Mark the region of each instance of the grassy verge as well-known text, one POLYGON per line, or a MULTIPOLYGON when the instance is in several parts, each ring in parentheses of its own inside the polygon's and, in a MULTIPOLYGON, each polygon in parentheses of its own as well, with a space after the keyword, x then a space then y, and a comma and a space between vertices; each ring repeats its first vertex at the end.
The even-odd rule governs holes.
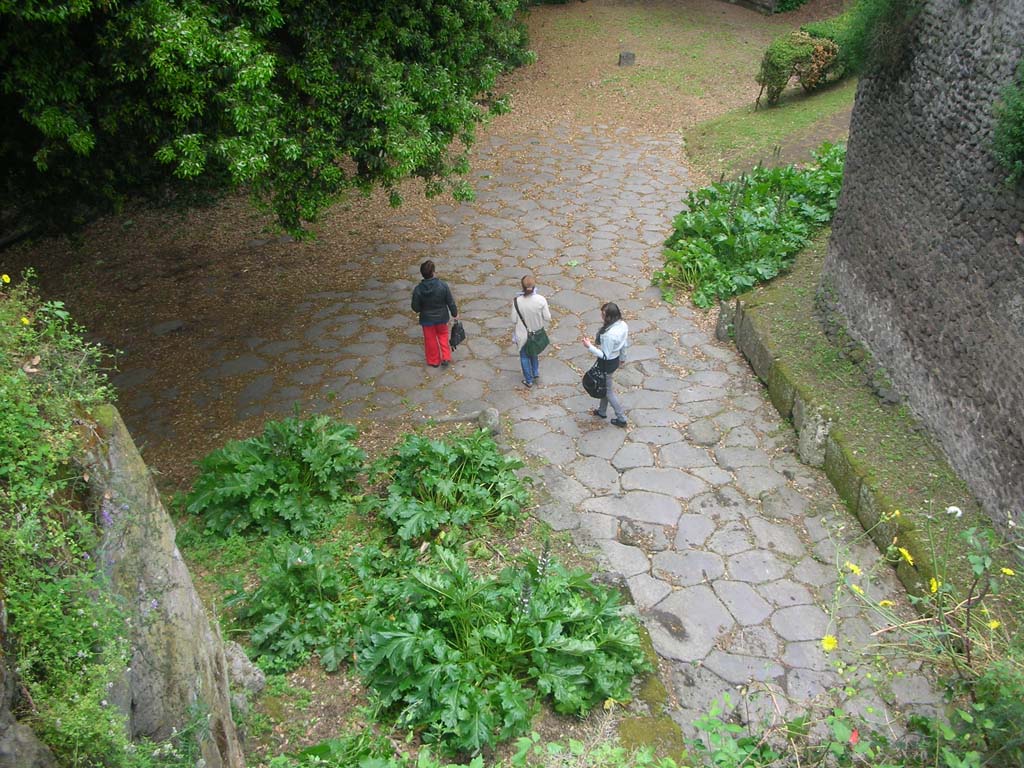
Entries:
MULTIPOLYGON (((775 366, 804 400, 818 405, 833 423, 832 432, 843 451, 843 461, 869 484, 888 511, 901 510, 893 532, 902 540, 915 539, 914 551, 925 554, 903 581, 927 584, 933 575, 964 587, 971 578, 967 547, 961 535, 969 528, 991 529, 991 523, 980 509, 964 481, 958 477, 906 406, 883 405, 864 381, 863 370, 826 337, 817 318, 814 303, 829 234, 827 229, 799 257, 790 273, 744 296, 745 306, 765 344, 776 357, 775 366), (948 506, 962 509, 962 516, 946 513, 948 506)), ((846 503, 855 506, 858 500, 845 498, 846 503)))
POLYGON ((807 97, 796 89, 789 90, 778 107, 755 109, 753 103, 697 125, 683 134, 687 153, 693 166, 708 178, 732 177, 759 164, 771 164, 806 161, 811 150, 826 140, 834 142, 844 138, 848 131, 848 111, 852 108, 857 82, 851 78, 807 97))

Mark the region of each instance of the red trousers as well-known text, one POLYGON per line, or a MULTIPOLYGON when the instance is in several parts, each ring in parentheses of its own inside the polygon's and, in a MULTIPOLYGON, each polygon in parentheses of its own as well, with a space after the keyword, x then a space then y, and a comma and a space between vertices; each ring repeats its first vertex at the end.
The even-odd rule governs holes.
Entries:
POLYGON ((423 331, 425 355, 428 365, 438 366, 442 360, 450 362, 451 356, 449 344, 449 329, 447 323, 426 326, 421 326, 423 331))

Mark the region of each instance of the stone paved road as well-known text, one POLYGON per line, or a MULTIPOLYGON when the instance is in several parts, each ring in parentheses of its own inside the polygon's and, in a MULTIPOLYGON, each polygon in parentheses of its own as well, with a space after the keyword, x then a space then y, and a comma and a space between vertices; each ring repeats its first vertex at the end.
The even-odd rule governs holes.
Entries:
MULTIPOLYGON (((661 657, 669 661, 678 704, 674 715, 684 728, 714 700, 741 687, 752 691, 746 715, 794 714, 810 703, 849 699, 846 706, 882 723, 900 708, 929 709, 937 700, 927 676, 909 659, 894 659, 901 676, 879 690, 856 665, 842 679, 833 661, 852 661, 872 641, 873 619, 848 589, 836 597, 837 565, 850 559, 866 571, 880 558, 876 549, 856 542, 857 523, 846 516, 821 473, 800 464, 793 454, 794 436, 767 401, 749 368, 732 347, 715 342, 686 308, 665 306, 649 280, 688 182, 674 139, 555 128, 545 137, 485 140, 479 150, 476 202, 436 207, 437 218, 451 233, 439 246, 428 247, 400 235, 368 254, 369 268, 407 254, 409 280, 389 283, 371 279, 357 295, 322 292, 293 309, 297 331, 274 339, 251 339, 241 348, 212 348, 206 377, 228 384, 238 417, 286 415, 296 399, 343 417, 363 417, 427 403, 441 411, 470 412, 486 405, 498 408, 525 452, 539 460, 546 494, 538 515, 558 530, 572 530, 582 545, 596 548, 608 569, 624 576, 661 657), (600 324, 599 306, 610 299, 619 303, 631 328, 630 362, 616 375, 630 424, 624 431, 590 415, 595 403, 579 387, 580 374, 592 359, 579 342, 581 324, 592 335, 600 324), (420 262, 429 253, 438 263, 438 274, 452 285, 469 338, 449 370, 426 368, 419 333, 407 304, 420 262), (511 336, 510 303, 525 270, 533 270, 554 314, 553 345, 542 356, 540 385, 524 389, 511 336), (825 633, 839 637, 841 650, 830 657, 820 647, 825 633)), ((142 439, 159 439, 161 410, 144 391, 145 371, 123 372, 129 422, 142 439)), ((862 584, 870 597, 900 600, 901 589, 884 567, 880 579, 862 584)))

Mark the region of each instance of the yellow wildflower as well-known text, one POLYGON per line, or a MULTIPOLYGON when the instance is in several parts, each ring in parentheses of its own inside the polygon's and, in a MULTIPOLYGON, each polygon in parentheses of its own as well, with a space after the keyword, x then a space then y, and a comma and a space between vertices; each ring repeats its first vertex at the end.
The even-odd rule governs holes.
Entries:
POLYGON ((1002 575, 1011 576, 1015 576, 1016 572, 1013 569, 1005 567, 1000 568, 1002 575))
POLYGON ((853 591, 859 595, 863 596, 865 594, 863 588, 856 584, 851 584, 850 586, 853 591))
POLYGON ((933 576, 930 580, 930 590, 933 594, 937 592, 941 583, 935 578, 933 576))
POLYGON ((914 565, 914 561, 912 556, 910 552, 905 548, 899 546, 898 550, 902 558, 910 565, 914 565))
POLYGON ((1 276, 0 274, 0 279, 3 283, 8 284, 11 282, 11 277, 7 274, 2 274, 1 276))
POLYGON ((850 572, 856 575, 860 576, 862 573, 862 569, 857 565, 847 560, 844 565, 850 572))
POLYGON ((30 321, 28 317, 22 316, 21 319, 21 323, 26 326, 30 325, 30 321))
POLYGON ((895 509, 892 513, 892 517, 899 517, 900 515, 900 511, 899 509, 895 509))
POLYGON ((838 647, 838 641, 836 637, 832 635, 825 635, 821 641, 822 648, 827 652, 830 652, 834 650, 838 647))
POLYGON ((885 599, 880 601, 879 604, 880 607, 890 607, 894 606, 894 602, 890 600, 885 599))
POLYGON ((988 623, 988 627, 993 630, 997 629, 1001 626, 1001 622, 997 620, 990 620, 988 623))

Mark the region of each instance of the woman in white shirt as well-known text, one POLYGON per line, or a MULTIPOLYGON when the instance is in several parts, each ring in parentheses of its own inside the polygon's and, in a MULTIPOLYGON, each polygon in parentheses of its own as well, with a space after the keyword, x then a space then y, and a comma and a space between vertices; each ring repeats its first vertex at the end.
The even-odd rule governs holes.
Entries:
POLYGON ((603 324, 593 342, 584 336, 582 340, 587 349, 598 358, 601 366, 606 375, 607 390, 606 396, 600 399, 599 407, 592 412, 600 418, 607 418, 607 407, 610 403, 615 414, 610 423, 623 429, 628 425, 621 404, 613 391, 612 374, 625 358, 625 352, 628 345, 628 326, 622 319, 620 310, 616 304, 608 302, 601 307, 603 324))

